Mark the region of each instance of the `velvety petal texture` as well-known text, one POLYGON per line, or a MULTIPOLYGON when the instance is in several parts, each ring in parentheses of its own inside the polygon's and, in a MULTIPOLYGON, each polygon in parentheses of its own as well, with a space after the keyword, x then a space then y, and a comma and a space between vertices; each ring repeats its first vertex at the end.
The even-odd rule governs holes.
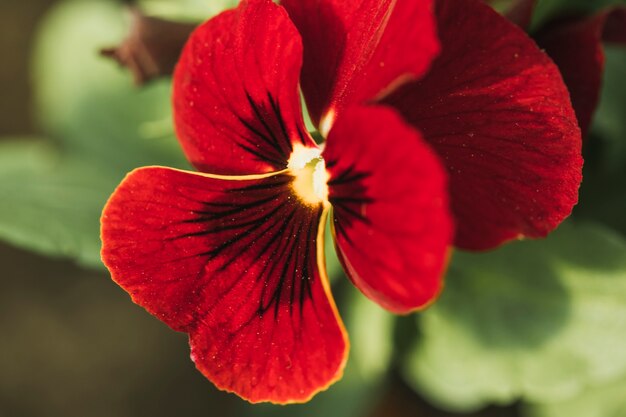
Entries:
POLYGON ((510 239, 545 236, 570 214, 577 199, 582 167, 581 136, 567 90, 556 66, 523 31, 482 2, 475 0, 438 0, 437 5, 437 20, 442 47, 442 52, 427 75, 422 80, 404 86, 385 101, 399 110, 409 122, 420 130, 442 159, 450 174, 450 191, 457 228, 455 243, 460 248, 478 250, 493 248, 510 239))
POLYGON ((347 104, 365 101, 383 95, 397 84, 419 77, 425 73, 439 49, 434 21, 432 0, 282 0, 281 4, 285 7, 302 35, 304 46, 304 66, 302 74, 302 86, 312 119, 324 134, 328 133, 333 121, 347 104))
POLYGON ((587 132, 590 126, 592 118, 599 101, 605 62, 605 56, 603 46, 603 41, 626 43, 626 7, 615 7, 603 11, 593 16, 584 18, 575 18, 547 24, 535 37, 540 46, 542 46, 558 66, 569 89, 574 107, 583 133, 587 132))
POLYGON ((438 157, 417 131, 405 123, 396 111, 381 107, 357 107, 348 109, 331 130, 326 147, 323 153, 329 174, 329 200, 333 206, 333 227, 337 252, 349 278, 364 294, 392 312, 405 313, 421 308, 433 301, 442 288, 442 278, 453 236, 453 229, 447 194, 447 174, 438 157))
POLYGON ((133 171, 119 186, 104 209, 102 220, 103 259, 114 280, 131 295, 135 302, 176 330, 189 333, 193 360, 200 371, 220 389, 234 392, 251 402, 266 401, 280 403, 305 401, 340 377, 346 360, 348 345, 344 329, 329 291, 323 266, 319 224, 324 212, 321 202, 318 206, 302 204, 293 194, 293 177, 287 174, 241 180, 231 180, 159 167, 149 167, 133 171))
POLYGON ((243 0, 236 9, 227 11, 201 25, 191 36, 183 51, 173 78, 173 102, 176 131, 187 157, 199 170, 216 174, 256 174, 284 169, 294 144, 313 145, 303 123, 298 87, 302 58, 302 44, 300 36, 283 8, 274 4, 271 0, 243 0))

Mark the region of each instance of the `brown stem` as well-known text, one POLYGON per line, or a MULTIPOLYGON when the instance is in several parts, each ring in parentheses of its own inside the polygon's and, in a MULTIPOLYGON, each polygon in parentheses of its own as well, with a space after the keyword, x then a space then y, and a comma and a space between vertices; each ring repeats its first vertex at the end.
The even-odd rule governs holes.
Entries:
POLYGON ((135 84, 142 85, 153 79, 171 75, 182 50, 189 36, 198 24, 174 22, 144 15, 138 8, 131 7, 132 20, 129 35, 118 47, 106 48, 100 51, 103 56, 111 58, 130 70, 133 76, 135 84))

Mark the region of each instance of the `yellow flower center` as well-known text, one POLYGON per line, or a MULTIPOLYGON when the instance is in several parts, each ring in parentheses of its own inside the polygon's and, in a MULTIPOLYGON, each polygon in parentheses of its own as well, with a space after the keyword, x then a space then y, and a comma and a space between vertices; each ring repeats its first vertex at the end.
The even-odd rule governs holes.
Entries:
POLYGON ((316 205, 320 203, 328 206, 328 187, 327 183, 329 176, 326 170, 324 160, 321 155, 321 149, 317 148, 309 148, 299 145, 295 146, 289 161, 288 167, 294 178, 292 185, 296 195, 304 202, 311 205, 316 205))

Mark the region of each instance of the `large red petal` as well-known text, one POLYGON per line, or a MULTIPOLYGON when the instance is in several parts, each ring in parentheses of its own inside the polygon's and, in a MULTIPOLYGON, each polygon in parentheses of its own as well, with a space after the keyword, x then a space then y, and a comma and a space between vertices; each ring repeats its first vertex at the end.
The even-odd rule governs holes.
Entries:
POLYGON ((436 34, 431 0, 282 0, 281 4, 289 11, 290 16, 302 34, 304 45, 304 66, 302 74, 302 86, 313 121, 317 124, 322 120, 321 130, 326 134, 334 117, 348 104, 371 99, 384 93, 398 83, 419 77, 424 74, 439 49, 436 34))
POLYGON ((556 67, 523 31, 481 2, 473 0, 439 0, 437 9, 438 25, 444 51, 424 79, 406 86, 386 101, 398 108, 411 123, 420 129, 447 166, 451 181, 452 206, 457 225, 456 245, 462 248, 478 250, 492 248, 505 241, 523 236, 543 237, 569 215, 577 199, 577 193, 581 179, 581 136, 566 88, 556 67))
POLYGON ((325 281, 322 258, 318 260, 318 227, 323 208, 303 205, 291 194, 292 177, 284 174, 266 178, 232 181, 171 169, 154 167, 135 170, 120 185, 105 208, 102 219, 103 259, 115 281, 131 295, 134 301, 175 329, 189 333, 193 359, 198 369, 219 388, 234 392, 251 402, 270 401, 279 403, 305 401, 341 376, 347 353, 346 335, 325 281))
POLYGON ((538 42, 546 51, 558 66, 569 89, 574 107, 583 133, 587 132, 599 100, 604 70, 605 56, 602 44, 603 40, 626 43, 626 7, 616 7, 599 13, 591 17, 550 23, 535 36, 538 42))
POLYGON ((302 43, 299 35, 284 9, 268 0, 244 0, 238 8, 223 13, 203 24, 192 34, 184 49, 174 75, 173 86, 174 115, 177 134, 190 161, 201 171, 219 174, 249 174, 275 171, 285 168, 294 144, 311 145, 313 141, 304 128, 298 89, 299 76, 302 63, 302 43))
POLYGON ((381 107, 358 107, 348 109, 331 130, 328 142, 323 154, 329 174, 329 197, 334 213, 333 226, 337 251, 349 277, 362 292, 385 308, 397 313, 406 313, 425 306, 437 296, 442 286, 442 277, 453 235, 453 227, 448 205, 446 172, 438 157, 422 139, 418 132, 404 122, 398 114, 390 109, 381 107))

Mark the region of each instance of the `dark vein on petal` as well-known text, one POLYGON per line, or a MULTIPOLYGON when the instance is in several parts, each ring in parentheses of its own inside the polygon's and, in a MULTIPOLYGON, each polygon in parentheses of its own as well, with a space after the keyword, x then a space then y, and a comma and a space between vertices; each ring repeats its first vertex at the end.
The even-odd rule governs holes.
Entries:
POLYGON ((293 147, 289 138, 289 134, 288 133, 283 119, 280 110, 278 103, 274 99, 269 91, 268 91, 267 95, 271 106, 275 114, 275 116, 279 123, 282 132, 284 140, 290 151, 293 151, 293 147))
POLYGON ((338 204, 334 206, 336 210, 340 211, 341 210, 345 211, 348 214, 353 217, 357 219, 368 225, 371 225, 371 221, 367 218, 353 209, 344 204, 338 204))
POLYGON ((266 131, 274 141, 273 146, 279 153, 280 151, 281 156, 287 160, 287 156, 284 151, 280 146, 275 134, 268 124, 265 118, 261 113, 259 108, 250 95, 247 91, 245 93, 248 101, 259 122, 263 125, 266 131))
POLYGON ((279 182, 275 182, 256 184, 248 186, 237 188, 233 188, 227 192, 237 192, 246 191, 244 192, 259 190, 265 190, 279 187, 287 184, 292 181, 293 181, 293 177, 288 177, 283 180, 279 182))
POLYGON ((248 152, 255 156, 259 161, 270 163, 274 165, 279 167, 286 166, 286 161, 275 159, 261 153, 253 148, 242 143, 237 143, 238 146, 248 152))
MULTIPOLYGON (((219 302, 239 284, 241 279, 254 264, 265 255, 267 251, 273 244, 277 243, 277 239, 269 239, 267 244, 262 248, 258 257, 251 257, 251 260, 247 268, 240 273, 237 279, 234 279, 232 283, 216 297, 216 301, 208 309, 213 309, 219 302)), ((262 234, 270 233, 276 226, 282 222, 282 218, 277 216, 274 220, 264 231, 260 232, 262 234)), ((257 276, 256 282, 259 283, 269 263, 266 263, 264 268, 257 276)), ((241 254, 237 253, 232 259, 226 262, 230 266, 233 260, 239 258, 241 254)), ((283 224, 275 234, 280 234, 281 230, 283 230, 285 222, 283 224)), ((249 297, 254 288, 248 292, 246 299, 249 297)), ((295 210, 293 210, 289 217, 293 217, 295 210)), ((207 283, 202 288, 209 284, 207 283)), ((222 268, 219 269, 221 272, 222 268)))
MULTIPOLYGON (((270 309, 274 301, 278 304, 278 300, 275 299, 278 290, 278 295, 280 295, 282 284, 283 276, 285 272, 285 268, 289 264, 289 260, 292 256, 293 242, 291 239, 284 239, 279 245, 277 249, 280 249, 281 256, 277 257, 271 257, 274 261, 265 280, 265 285, 263 289, 260 301, 259 312, 262 315, 270 309), (279 281, 274 288, 272 295, 266 306, 264 306, 264 300, 270 283, 268 277, 273 276, 275 270, 279 265, 280 261, 284 261, 286 259, 281 255, 288 250, 290 250, 291 255, 287 257, 287 261, 279 279, 279 281), (292 249, 289 249, 290 245, 292 249)), ((293 217, 292 215, 288 222, 284 222, 284 226, 278 233, 279 236, 286 236, 291 235, 294 225, 291 221, 293 217), (289 234, 285 235, 285 232, 288 226, 290 227, 289 234)), ((275 311, 275 319, 277 317, 275 311)), ((276 251, 272 254, 275 255, 276 251)))
POLYGON ((228 210, 216 212, 198 210, 193 213, 200 216, 192 219, 186 219, 181 222, 186 223, 202 223, 241 213, 253 208, 259 209, 267 203, 277 200, 278 195, 273 195, 269 197, 261 200, 257 200, 250 203, 237 205, 235 208, 228 210))
POLYGON ((354 246, 352 239, 351 239, 340 221, 336 220, 334 221, 336 231, 352 246, 354 246))

